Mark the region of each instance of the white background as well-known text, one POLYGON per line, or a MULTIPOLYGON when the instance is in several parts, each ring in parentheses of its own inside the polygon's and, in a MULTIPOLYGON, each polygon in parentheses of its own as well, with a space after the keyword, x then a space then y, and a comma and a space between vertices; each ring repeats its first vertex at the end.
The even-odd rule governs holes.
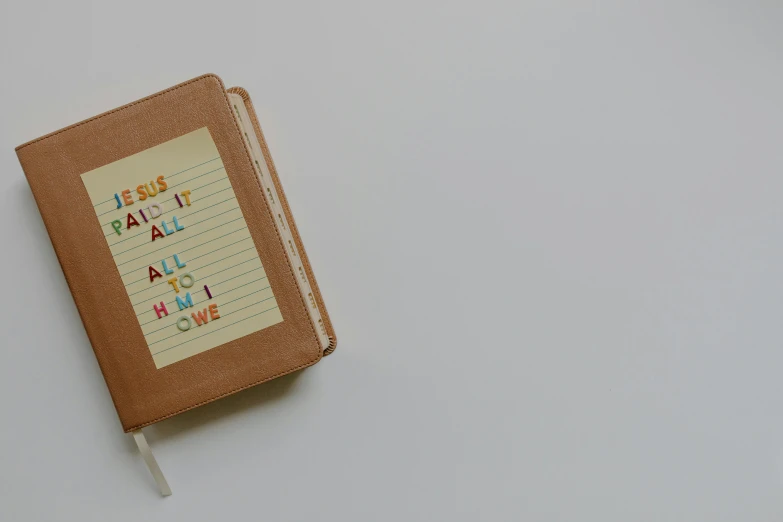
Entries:
POLYGON ((783 518, 783 347, 781 337, 783 242, 783 10, 779 1, 669 2, 376 2, 334 0, 327 2, 185 2, 176 6, 160 2, 13 2, 0 9, 0 243, 0 327, 0 521, 435 521, 769 521, 783 518), (207 72, 250 90, 340 339, 337 352, 311 369, 186 413, 145 431, 175 494, 162 500, 130 437, 124 435, 34 201, 13 150, 16 145, 207 72))

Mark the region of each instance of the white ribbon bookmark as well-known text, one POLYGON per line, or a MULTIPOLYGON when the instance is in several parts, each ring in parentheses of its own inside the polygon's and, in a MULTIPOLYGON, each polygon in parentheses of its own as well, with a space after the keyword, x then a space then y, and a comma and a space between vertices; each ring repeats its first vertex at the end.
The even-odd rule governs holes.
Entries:
POLYGON ((161 495, 166 496, 170 496, 172 492, 156 460, 153 455, 144 435, 141 429, 132 432, 133 437, 145 462, 147 465, 160 491, 161 495))

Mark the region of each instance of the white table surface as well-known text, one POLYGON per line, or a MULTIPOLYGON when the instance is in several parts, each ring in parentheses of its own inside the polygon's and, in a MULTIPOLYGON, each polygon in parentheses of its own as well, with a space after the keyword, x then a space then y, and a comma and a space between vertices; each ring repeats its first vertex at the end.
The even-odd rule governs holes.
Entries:
POLYGON ((327 2, 121 2, 4 2, 0 8, 0 239, 4 250, 0 260, 0 521, 519 521, 771 521, 783 517, 783 344, 781 338, 783 303, 783 12, 779 2, 581 2, 370 2, 334 0, 327 2), (147 430, 150 443, 175 492, 161 499, 130 437, 123 432, 14 149, 18 144, 207 72, 250 90, 341 342, 336 353, 313 368, 176 417, 147 430))

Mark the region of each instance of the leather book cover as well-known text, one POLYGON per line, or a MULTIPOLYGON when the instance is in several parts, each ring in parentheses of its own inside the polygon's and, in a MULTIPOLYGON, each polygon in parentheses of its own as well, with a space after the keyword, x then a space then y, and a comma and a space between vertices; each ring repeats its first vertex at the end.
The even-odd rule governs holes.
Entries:
POLYGON ((243 89, 226 90, 217 75, 205 75, 19 146, 16 150, 107 384, 124 430, 129 432, 203 404, 313 364, 334 349, 336 337, 249 96, 243 89), (247 126, 230 98, 238 95, 243 102, 242 113, 252 121, 247 126))

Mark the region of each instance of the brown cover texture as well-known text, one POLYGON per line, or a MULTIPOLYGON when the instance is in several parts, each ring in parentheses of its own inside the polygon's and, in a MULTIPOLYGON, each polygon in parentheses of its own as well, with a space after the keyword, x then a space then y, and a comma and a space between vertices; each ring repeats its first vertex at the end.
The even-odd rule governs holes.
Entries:
MULTIPOLYGON (((233 393, 318 362, 323 354, 294 274, 234 116, 222 82, 216 75, 205 75, 19 146, 16 152, 29 183, 109 389, 124 430, 131 431, 233 393), (135 315, 83 184, 79 175, 206 126, 218 149, 285 321, 157 370, 138 323, 131 319, 135 315)), ((243 96, 282 201, 331 342, 325 354, 335 349, 336 337, 307 257, 247 93, 242 89, 233 89, 243 96)))

